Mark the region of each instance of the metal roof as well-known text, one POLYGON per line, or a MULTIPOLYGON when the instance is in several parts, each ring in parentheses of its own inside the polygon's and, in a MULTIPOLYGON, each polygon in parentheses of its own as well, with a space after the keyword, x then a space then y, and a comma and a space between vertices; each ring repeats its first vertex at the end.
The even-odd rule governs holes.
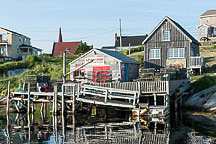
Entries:
POLYGON ((130 63, 141 64, 139 62, 123 54, 116 51, 113 51, 101 49, 95 49, 97 50, 111 56, 123 62, 124 63, 130 63))

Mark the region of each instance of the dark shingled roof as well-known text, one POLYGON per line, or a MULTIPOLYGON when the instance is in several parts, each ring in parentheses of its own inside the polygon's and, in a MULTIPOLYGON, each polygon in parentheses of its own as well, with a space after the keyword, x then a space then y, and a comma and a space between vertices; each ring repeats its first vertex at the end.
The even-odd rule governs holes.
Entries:
POLYGON ((117 47, 113 46, 104 46, 100 49, 115 49, 117 47))
POLYGON ((212 15, 216 15, 216 10, 207 10, 206 12, 201 15, 202 16, 212 15))
POLYGON ((123 62, 124 63, 130 63, 141 64, 139 62, 123 54, 116 51, 113 51, 101 49, 95 49, 102 52, 115 58, 123 62))
MULTIPOLYGON (((128 47, 129 45, 130 42, 130 46, 137 46, 142 45, 142 43, 145 39, 147 36, 148 35, 145 35, 141 36, 122 36, 122 46, 125 47, 125 46, 128 47)), ((120 47, 120 37, 117 37, 117 40, 115 42, 115 47, 120 47)))
POLYGON ((72 55, 78 47, 80 44, 80 42, 54 42, 53 47, 52 55, 55 56, 61 56, 63 55, 63 51, 67 50, 66 49, 66 48, 70 48, 70 50, 65 54, 68 55, 72 55))
POLYGON ((0 27, 0 29, 2 29, 10 32, 21 36, 28 37, 29 39, 29 37, 24 35, 10 30, 2 27, 0 27))

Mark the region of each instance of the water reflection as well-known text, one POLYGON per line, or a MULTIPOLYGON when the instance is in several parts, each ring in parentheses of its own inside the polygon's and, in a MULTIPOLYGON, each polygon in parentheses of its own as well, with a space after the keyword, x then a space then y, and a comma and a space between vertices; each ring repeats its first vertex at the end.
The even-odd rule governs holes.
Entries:
POLYGON ((85 114, 61 116, 46 116, 42 113, 41 115, 11 114, 10 117, 0 116, 0 126, 1 130, 0 137, 0 143, 13 143, 17 144, 26 143, 73 143, 115 143, 123 144, 121 143, 146 144, 158 144, 179 143, 183 144, 185 143, 189 144, 198 143, 215 143, 216 131, 216 117, 195 116, 190 114, 183 114, 175 120, 172 117, 167 119, 159 118, 152 118, 148 117, 136 118, 131 117, 129 113, 123 112, 125 114, 120 114, 115 117, 107 115, 105 117, 95 116, 85 114))

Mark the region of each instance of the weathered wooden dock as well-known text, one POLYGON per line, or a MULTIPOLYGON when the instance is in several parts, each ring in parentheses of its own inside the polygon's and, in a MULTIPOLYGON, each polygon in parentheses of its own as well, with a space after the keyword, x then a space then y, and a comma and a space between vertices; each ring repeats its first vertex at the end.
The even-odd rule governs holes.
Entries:
MULTIPOLYGON (((17 112, 21 112, 24 108, 29 113, 34 111, 34 104, 39 103, 48 103, 52 105, 51 111, 55 114, 60 111, 64 114, 66 112, 75 112, 80 103, 84 103, 97 105, 117 107, 123 108, 134 109, 138 109, 138 116, 141 108, 148 108, 149 112, 145 114, 156 115, 161 115, 163 116, 169 107, 169 99, 171 95, 175 92, 175 89, 179 87, 186 80, 176 80, 174 81, 154 81, 132 82, 127 82, 105 83, 90 83, 86 84, 76 83, 64 83, 62 86, 61 91, 57 91, 57 86, 55 86, 53 92, 30 92, 30 82, 28 85, 28 92, 12 92, 12 95, 9 94, 7 100, 9 105, 10 103, 14 104, 17 112)), ((41 111, 47 105, 42 104, 41 111)), ((9 111, 10 106, 8 106, 6 111, 9 111)), ((9 92, 10 94, 10 87, 9 92)))

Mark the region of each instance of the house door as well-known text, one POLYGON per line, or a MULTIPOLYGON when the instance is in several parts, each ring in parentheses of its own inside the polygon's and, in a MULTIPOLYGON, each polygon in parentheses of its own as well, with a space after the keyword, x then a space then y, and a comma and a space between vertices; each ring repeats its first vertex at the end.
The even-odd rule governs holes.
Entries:
POLYGON ((103 83, 111 81, 110 68, 110 66, 96 66, 98 67, 93 67, 93 82, 96 82, 103 83))

